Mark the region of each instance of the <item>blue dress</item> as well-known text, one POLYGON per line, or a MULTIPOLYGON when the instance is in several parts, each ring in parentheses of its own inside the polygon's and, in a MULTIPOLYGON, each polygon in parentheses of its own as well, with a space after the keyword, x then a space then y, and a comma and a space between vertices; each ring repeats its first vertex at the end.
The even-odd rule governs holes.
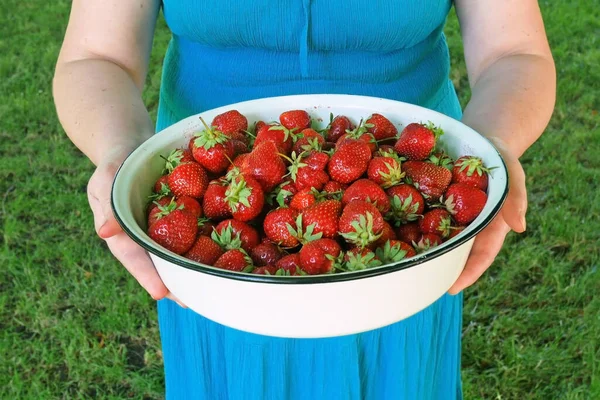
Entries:
MULTIPOLYGON (((164 62, 157 128, 161 130, 183 118, 211 108, 251 99, 292 94, 327 93, 355 94, 388 98, 418 104, 460 119, 461 109, 449 75, 449 53, 442 29, 452 4, 451 0, 328 0, 163 0, 163 7, 167 23, 173 34, 164 62)), ((404 321, 373 331, 343 337, 305 340, 276 338, 250 334, 222 326, 166 300, 158 303, 159 322, 164 359, 167 399, 294 399, 303 400, 326 399, 461 399, 460 354, 462 295, 446 295, 428 308, 404 321)))

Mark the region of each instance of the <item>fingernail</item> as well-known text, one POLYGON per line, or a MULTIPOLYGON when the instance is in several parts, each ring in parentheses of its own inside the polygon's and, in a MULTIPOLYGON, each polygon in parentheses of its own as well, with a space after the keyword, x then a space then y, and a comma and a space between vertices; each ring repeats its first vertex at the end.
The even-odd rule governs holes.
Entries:
POLYGON ((521 222, 523 230, 524 232, 526 229, 526 219, 524 215, 522 215, 521 218, 521 222))

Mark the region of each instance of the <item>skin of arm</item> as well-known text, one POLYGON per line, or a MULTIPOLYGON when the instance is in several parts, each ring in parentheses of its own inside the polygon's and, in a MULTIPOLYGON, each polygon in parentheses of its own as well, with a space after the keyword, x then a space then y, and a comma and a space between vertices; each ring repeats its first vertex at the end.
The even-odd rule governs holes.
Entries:
POLYGON ((94 215, 94 223, 98 235, 106 241, 110 250, 115 256, 150 294, 155 299, 172 297, 162 282, 147 254, 121 230, 112 213, 110 202, 110 189, 117 169, 128 154, 154 133, 154 126, 143 103, 141 95, 146 77, 155 26, 160 4, 159 0, 119 0, 115 1, 97 0, 74 0, 67 29, 56 67, 53 85, 55 104, 60 121, 70 139, 97 167, 88 184, 88 199, 94 215))
POLYGON ((556 92, 556 73, 553 59, 547 39, 540 10, 536 0, 508 0, 500 2, 489 0, 456 0, 455 4, 464 43, 465 56, 472 95, 463 115, 463 122, 491 140, 504 158, 507 165, 509 176, 509 195, 500 213, 489 226, 478 235, 464 270, 449 292, 455 294, 474 283, 492 263, 502 246, 506 235, 509 231, 522 232, 526 229, 527 194, 525 184, 525 174, 518 159, 541 135, 549 122, 554 108, 556 92))

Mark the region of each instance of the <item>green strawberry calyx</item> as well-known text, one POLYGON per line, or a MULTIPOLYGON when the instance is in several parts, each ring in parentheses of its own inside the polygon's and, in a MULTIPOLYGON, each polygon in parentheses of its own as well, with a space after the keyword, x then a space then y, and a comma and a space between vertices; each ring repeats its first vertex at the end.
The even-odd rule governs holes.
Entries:
POLYGON ((228 224, 219 234, 215 229, 211 234, 211 238, 225 250, 241 249, 242 243, 240 236, 240 232, 234 235, 233 230, 231 224, 228 224))
POLYGON ((360 252, 348 251, 344 259, 343 267, 342 267, 344 271, 357 271, 375 267, 383 265, 381 260, 372 251, 368 251, 364 254, 360 252))
POLYGON ((285 181, 279 185, 272 191, 267 194, 266 199, 267 204, 273 205, 276 201, 280 208, 286 206, 286 200, 290 198, 293 194, 291 191, 284 189, 285 186, 290 184, 292 181, 285 181))
POLYGON ((384 162, 384 164, 388 171, 388 172, 379 171, 379 174, 383 182, 381 186, 386 189, 397 185, 401 183, 403 178, 405 177, 405 173, 402 171, 399 163, 396 165, 392 165, 388 162, 384 162))
POLYGON ((240 204, 250 208, 249 198, 252 193, 252 188, 248 187, 244 178, 243 175, 238 175, 229 185, 225 193, 225 201, 229 206, 232 212, 236 213, 240 204))
POLYGON ((306 230, 303 229, 303 218, 302 214, 299 214, 296 219, 295 223, 297 223, 295 227, 288 223, 286 224, 287 226, 288 232, 302 244, 305 244, 311 241, 321 239, 322 235, 322 232, 314 233, 314 229, 317 224, 312 224, 306 227, 306 230))
POLYGON ((489 174, 492 170, 498 167, 485 167, 481 158, 473 156, 469 157, 465 157, 457 161, 455 165, 459 167, 459 172, 462 172, 466 170, 466 174, 469 178, 476 172, 478 176, 482 176, 484 174, 489 174))
POLYGON ((341 233, 341 236, 349 242, 353 244, 360 249, 363 249, 380 238, 383 233, 375 234, 373 231, 373 215, 369 212, 359 215, 359 219, 354 221, 350 224, 353 229, 353 231, 345 233, 341 233))
MULTIPOLYGON (((269 130, 275 131, 280 130, 278 131, 283 131, 284 135, 284 142, 288 140, 291 134, 293 134, 299 128, 295 128, 289 129, 284 126, 279 124, 275 122, 274 122, 270 124, 269 130)), ((295 135, 291 137, 295 143, 296 137, 295 139, 295 135)))
POLYGON ((308 152, 303 152, 298 155, 292 151, 291 158, 281 154, 279 155, 286 159, 291 163, 288 169, 288 175, 291 177, 292 181, 296 182, 298 171, 301 168, 309 165, 303 162, 302 163, 302 159, 308 156, 308 152))
POLYGON ((194 145, 199 148, 202 147, 206 150, 209 150, 217 145, 226 143, 229 139, 229 137, 214 127, 209 127, 204 120, 200 116, 200 119, 203 124, 205 129, 193 135, 197 138, 194 141, 194 145))
POLYGON ((165 161, 165 167, 163 171, 163 173, 171 173, 175 168, 181 164, 181 161, 183 157, 183 151, 180 149, 176 149, 171 152, 167 158, 165 158, 161 156, 165 161))
POLYGON ((362 137, 364 135, 369 135, 371 138, 371 142, 376 143, 376 141, 374 137, 368 130, 374 127, 374 124, 366 123, 364 123, 362 119, 361 119, 359 123, 354 129, 350 130, 350 129, 346 130, 346 134, 347 133, 349 138, 358 139, 362 137))
POLYGON ((385 264, 389 263, 398 262, 406 258, 407 252, 401 248, 401 246, 397 243, 392 246, 390 240, 387 240, 383 247, 376 249, 376 254, 379 259, 385 264))
POLYGON ((395 226, 399 226, 402 224, 410 221, 414 221, 422 217, 422 215, 416 213, 420 205, 419 202, 413 204, 413 200, 412 195, 410 195, 402 201, 398 196, 393 196, 390 202, 391 206, 391 210, 386 214, 386 219, 390 221, 394 221, 395 226))
POLYGON ((172 195, 172 193, 168 185, 163 182, 161 182, 161 187, 160 191, 149 196, 149 200, 159 200, 167 196, 172 195))

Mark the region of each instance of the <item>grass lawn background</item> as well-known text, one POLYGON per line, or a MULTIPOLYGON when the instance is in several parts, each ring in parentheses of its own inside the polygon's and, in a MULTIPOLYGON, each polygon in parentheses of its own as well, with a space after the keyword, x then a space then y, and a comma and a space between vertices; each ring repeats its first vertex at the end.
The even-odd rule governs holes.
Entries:
MULTIPOLYGON (((70 2, 62 0, 52 2, 4 0, 0 21, 0 399, 106 398, 160 399, 163 395, 162 361, 154 302, 111 256, 103 242, 96 237, 85 194, 87 181, 93 170, 92 164, 73 146, 62 131, 55 114, 51 91, 53 70, 69 12, 70 2)), ((599 263, 600 223, 600 115, 600 9, 595 1, 540 1, 557 67, 559 81, 557 107, 547 132, 522 158, 527 174, 530 203, 527 234, 511 235, 494 265, 476 285, 466 292, 463 333, 463 370, 465 399, 600 399, 600 278, 599 263)), ((162 20, 157 33, 145 98, 153 116, 156 112, 161 62, 169 36, 162 20)), ((453 63, 452 78, 464 103, 469 94, 456 18, 452 13, 447 28, 453 63)))

